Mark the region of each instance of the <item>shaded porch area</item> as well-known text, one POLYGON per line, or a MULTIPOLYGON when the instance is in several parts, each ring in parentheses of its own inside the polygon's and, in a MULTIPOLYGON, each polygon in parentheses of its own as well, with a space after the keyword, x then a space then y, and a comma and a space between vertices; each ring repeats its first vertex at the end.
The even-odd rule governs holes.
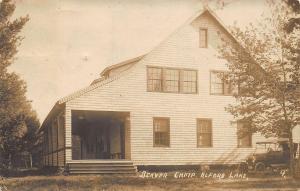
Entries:
POLYGON ((101 111, 95 111, 71 110, 72 144, 72 160, 83 160, 91 162, 95 160, 122 160, 126 159, 130 160, 130 156, 128 148, 130 143, 129 138, 129 122, 130 116, 129 112, 101 111))

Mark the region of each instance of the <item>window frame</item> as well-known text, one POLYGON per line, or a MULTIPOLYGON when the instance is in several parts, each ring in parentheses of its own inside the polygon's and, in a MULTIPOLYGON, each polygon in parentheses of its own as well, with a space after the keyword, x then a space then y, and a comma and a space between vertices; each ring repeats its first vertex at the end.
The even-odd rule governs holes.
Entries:
POLYGON ((153 126, 153 147, 166 148, 170 148, 170 141, 171 143, 170 138, 170 118, 168 117, 154 117, 152 118, 153 126), (168 145, 166 145, 156 144, 155 139, 155 132, 156 134, 155 127, 155 120, 167 120, 168 124, 167 122, 168 126, 168 145))
POLYGON ((239 137, 238 132, 239 130, 238 123, 246 123, 242 121, 236 121, 236 123, 235 121, 236 125, 237 141, 237 148, 253 148, 253 133, 248 132, 250 133, 248 134, 243 137, 239 137), (241 145, 239 144, 239 140, 244 138, 247 137, 251 140, 249 142, 251 143, 248 145, 241 145))
POLYGON ((199 30, 199 48, 208 48, 208 28, 202 27, 200 27, 199 30), (201 43, 201 39, 200 41, 201 37, 201 31, 205 31, 205 45, 204 46, 200 46, 203 45, 201 43))
POLYGON ((230 93, 225 93, 225 88, 226 86, 224 80, 222 80, 222 93, 213 93, 212 90, 212 73, 222 73, 223 75, 230 72, 222 70, 210 70, 210 86, 209 86, 210 95, 217 95, 228 96, 232 96, 234 91, 234 90, 231 84, 229 84, 231 90, 230 93))
POLYGON ((198 94, 198 70, 194 69, 186 68, 165 67, 153 66, 148 65, 150 66, 147 66, 147 81, 146 79, 147 87, 147 91, 150 92, 171 93, 186 94, 198 94), (178 91, 166 91, 165 84, 165 71, 167 70, 177 70, 179 75, 178 87, 178 91), (150 68, 161 69, 161 86, 160 91, 158 91, 150 90, 149 87, 148 83, 149 81, 149 75, 148 69, 150 68), (196 77, 195 81, 196 85, 195 88, 195 92, 187 92, 183 91, 183 80, 182 73, 185 71, 190 71, 195 72, 196 77))
POLYGON ((197 148, 212 148, 213 146, 213 120, 210 118, 197 118, 196 121, 196 134, 197 138, 196 136, 197 142, 197 148), (200 135, 199 131, 200 133, 199 128, 200 128, 199 125, 200 121, 209 121, 210 123, 210 133, 204 133, 206 134, 210 134, 210 144, 208 145, 199 145, 199 133, 200 135))
POLYGON ((198 94, 198 70, 188 69, 181 69, 179 73, 180 77, 180 84, 179 88, 180 92, 178 93, 189 94, 198 94), (183 73, 186 71, 187 72, 193 72, 197 73, 194 75, 196 75, 196 79, 195 84, 196 82, 195 89, 196 87, 195 92, 185 92, 184 89, 184 82, 192 82, 193 84, 193 81, 184 81, 183 73))
POLYGON ((147 91, 152 92, 159 92, 163 91, 163 80, 164 82, 163 77, 163 69, 161 67, 151 66, 147 66, 147 72, 146 70, 147 74, 147 91), (149 68, 158 69, 162 70, 161 71, 160 78, 160 90, 158 91, 150 90, 149 85, 149 80, 159 80, 157 79, 149 79, 149 68))
POLYGON ((181 75, 181 70, 180 70, 176 68, 162 68, 162 84, 161 82, 162 86, 161 91, 168 93, 180 93, 181 87, 181 80, 180 73, 181 75), (177 82, 174 80, 166 80, 166 76, 167 70, 172 70, 177 72, 178 73, 178 77, 177 86, 178 86, 177 91, 167 90, 167 89, 166 85, 167 81, 173 81, 177 82))

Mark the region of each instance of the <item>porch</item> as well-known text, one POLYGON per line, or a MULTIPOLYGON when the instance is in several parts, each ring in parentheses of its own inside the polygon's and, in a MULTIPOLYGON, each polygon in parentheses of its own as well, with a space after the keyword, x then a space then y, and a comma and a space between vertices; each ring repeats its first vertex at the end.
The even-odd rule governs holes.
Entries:
POLYGON ((130 144, 129 139, 129 122, 130 117, 128 112, 97 111, 90 111, 72 110, 71 126, 72 130, 72 160, 89 160, 90 163, 98 159, 102 161, 116 159, 120 160, 125 159, 129 159, 128 150, 126 156, 126 144, 130 144))
POLYGON ((136 173, 136 168, 130 160, 130 117, 129 112, 103 111, 79 110, 71 110, 71 160, 66 160, 66 165, 67 171, 71 174, 111 174, 115 173, 120 174, 124 173, 129 174, 136 173))

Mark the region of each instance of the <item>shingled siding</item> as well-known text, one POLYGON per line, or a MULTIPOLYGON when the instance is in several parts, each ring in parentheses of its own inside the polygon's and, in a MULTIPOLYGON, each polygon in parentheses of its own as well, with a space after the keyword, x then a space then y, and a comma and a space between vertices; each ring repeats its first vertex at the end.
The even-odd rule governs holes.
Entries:
MULTIPOLYGON (((135 165, 168 165, 191 164, 214 164, 235 163, 243 159, 253 152, 254 148, 237 148, 237 142, 236 127, 232 125, 232 116, 223 109, 230 103, 235 102, 231 96, 224 96, 210 95, 210 70, 226 70, 226 61, 216 57, 216 46, 219 41, 216 33, 224 33, 224 31, 210 15, 205 14, 196 19, 192 24, 185 25, 174 33, 147 55, 137 64, 130 69, 130 72, 116 80, 104 85, 66 103, 66 133, 68 133, 70 128, 70 116, 71 110, 127 111, 130 111, 130 141, 131 159, 135 165), (182 68, 194 69, 198 71, 198 94, 159 93, 157 92, 147 92, 147 66, 158 66, 182 68), (153 117, 166 117, 170 118, 170 147, 166 148, 157 147, 153 147, 153 117), (197 128, 196 123, 197 118, 208 118, 212 119, 213 129, 213 146, 209 148, 198 148, 196 133, 197 128), (208 48, 199 48, 198 31, 200 27, 208 28, 208 48)), ((253 139, 253 144, 262 137, 254 134, 253 139)), ((70 137, 66 134, 66 146, 70 146, 70 137)), ((67 153, 67 159, 70 159, 70 154, 67 153)))

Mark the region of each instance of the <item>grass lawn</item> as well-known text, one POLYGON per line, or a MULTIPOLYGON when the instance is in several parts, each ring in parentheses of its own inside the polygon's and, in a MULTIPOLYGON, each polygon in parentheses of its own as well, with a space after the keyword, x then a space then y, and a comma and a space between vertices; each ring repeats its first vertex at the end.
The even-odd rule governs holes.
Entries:
POLYGON ((207 179, 195 178, 177 179, 172 177, 164 179, 157 179, 143 178, 136 176, 105 175, 101 176, 95 175, 88 175, 84 176, 32 176, 4 179, 0 181, 0 191, 11 190, 25 191, 44 190, 87 190, 113 191, 116 190, 127 191, 131 190, 135 191, 140 190, 146 191, 151 190, 179 190, 177 191, 186 190, 203 190, 207 191, 214 190, 270 190, 291 190, 300 191, 300 181, 287 178, 285 179, 280 177, 258 178, 252 178, 240 180, 236 179, 231 180, 227 179, 220 180, 218 179, 207 179))

